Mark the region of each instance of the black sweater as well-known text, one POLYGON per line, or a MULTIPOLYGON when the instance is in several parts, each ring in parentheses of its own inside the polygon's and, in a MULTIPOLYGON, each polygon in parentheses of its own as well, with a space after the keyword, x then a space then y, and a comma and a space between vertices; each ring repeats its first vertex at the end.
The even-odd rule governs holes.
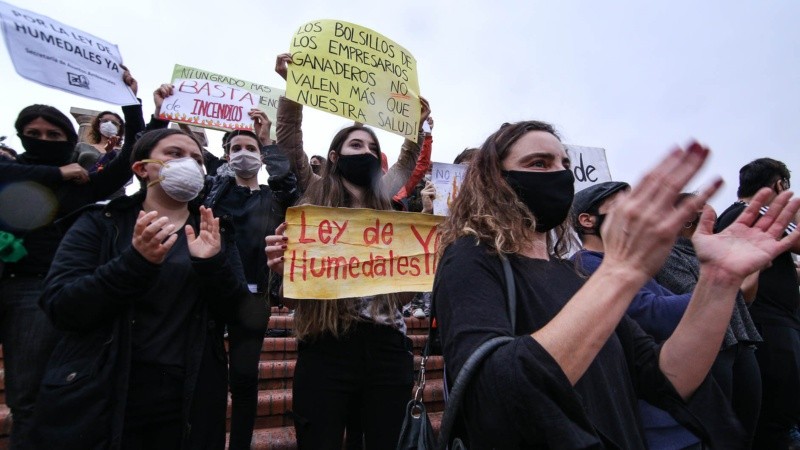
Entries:
POLYGON ((571 262, 558 260, 548 261, 510 255, 517 293, 516 330, 512 330, 507 316, 503 270, 500 260, 472 238, 461 238, 446 249, 437 272, 433 295, 441 332, 448 377, 451 382, 473 350, 488 339, 497 336, 518 336, 515 340, 502 346, 487 358, 477 373, 465 398, 465 416, 472 448, 646 448, 636 400, 641 398, 669 412, 682 424, 709 443, 720 448, 738 448, 739 427, 721 391, 710 378, 701 385, 688 403, 683 401, 659 369, 658 358, 660 347, 631 320, 625 316, 581 379, 573 387, 556 361, 529 334, 549 323, 584 283, 571 262))

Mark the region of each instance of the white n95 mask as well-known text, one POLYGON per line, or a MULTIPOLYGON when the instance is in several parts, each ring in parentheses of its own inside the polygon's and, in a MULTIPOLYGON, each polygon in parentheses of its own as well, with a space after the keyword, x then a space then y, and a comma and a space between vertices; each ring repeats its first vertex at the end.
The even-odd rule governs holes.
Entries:
POLYGON ((192 157, 184 157, 166 161, 148 159, 142 160, 142 162, 159 164, 162 166, 159 172, 159 178, 148 183, 148 187, 160 183, 163 190, 170 198, 180 202, 188 202, 194 199, 200 193, 204 186, 205 178, 202 167, 192 157))
POLYGON ((117 126, 113 123, 109 122, 102 122, 99 126, 99 130, 100 134, 104 136, 109 138, 117 135, 119 130, 117 126))

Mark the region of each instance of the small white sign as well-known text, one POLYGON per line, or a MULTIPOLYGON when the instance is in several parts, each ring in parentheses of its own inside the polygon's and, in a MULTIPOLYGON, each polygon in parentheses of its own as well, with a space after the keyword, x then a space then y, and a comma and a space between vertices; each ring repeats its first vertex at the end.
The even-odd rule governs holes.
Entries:
POLYGON ((435 215, 445 216, 449 214, 449 207, 459 192, 466 170, 468 166, 461 164, 452 164, 433 162, 432 165, 431 179, 436 191, 436 196, 433 202, 433 211, 435 215))
POLYGON ((575 180, 575 193, 596 184, 612 180, 605 154, 605 150, 601 148, 587 147, 568 144, 566 146, 568 155, 571 161, 571 167, 575 180))

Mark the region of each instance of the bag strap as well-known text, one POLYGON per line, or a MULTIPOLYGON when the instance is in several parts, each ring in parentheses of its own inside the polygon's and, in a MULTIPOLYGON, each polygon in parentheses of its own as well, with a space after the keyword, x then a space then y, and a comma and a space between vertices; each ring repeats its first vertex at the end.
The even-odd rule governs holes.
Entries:
MULTIPOLYGON (((470 381, 485 359, 500 346, 516 339, 510 336, 497 336, 483 343, 476 349, 472 353, 463 365, 456 378, 446 403, 440 427, 437 448, 446 449, 449 444, 449 438, 463 401, 464 394, 470 381)), ((507 299, 507 307, 512 328, 512 334, 515 333, 516 311, 516 292, 513 273, 507 257, 500 255, 506 281, 507 299)))
POLYGON ((517 304, 515 282, 510 263, 507 257, 501 255, 500 259, 502 263, 505 277, 507 293, 507 305, 510 323, 511 323, 512 334, 515 334, 516 326, 515 327, 516 319, 516 308, 517 304))

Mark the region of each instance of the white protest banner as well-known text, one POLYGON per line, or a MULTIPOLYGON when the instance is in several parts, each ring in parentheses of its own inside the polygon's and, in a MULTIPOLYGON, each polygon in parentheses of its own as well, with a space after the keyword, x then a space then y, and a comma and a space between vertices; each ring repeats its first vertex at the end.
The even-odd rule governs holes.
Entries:
POLYGON ((465 173, 468 166, 461 164, 452 164, 433 162, 432 165, 431 179, 436 191, 436 196, 433 202, 433 211, 435 215, 447 216, 449 212, 449 208, 459 191, 465 173))
MULTIPOLYGON (((165 99, 159 118, 166 120, 226 131, 237 129, 253 130, 253 122, 247 114, 253 108, 258 108, 264 111, 274 125, 277 120, 277 108, 278 100, 284 91, 279 89, 229 76, 218 74, 204 70, 175 64, 172 77, 173 95, 165 99)), ((275 127, 271 127, 270 132, 273 138, 275 127)))
POLYGON ((0 21, 8 50, 17 73, 27 79, 51 87, 86 97, 118 105, 138 104, 135 94, 122 82, 122 60, 117 46, 80 30, 73 28, 41 15, 0 2, 0 21))
POLYGON ((601 148, 587 147, 568 144, 566 146, 568 155, 571 161, 571 165, 575 181, 575 193, 595 184, 610 181, 612 180, 605 154, 605 150, 601 148))

